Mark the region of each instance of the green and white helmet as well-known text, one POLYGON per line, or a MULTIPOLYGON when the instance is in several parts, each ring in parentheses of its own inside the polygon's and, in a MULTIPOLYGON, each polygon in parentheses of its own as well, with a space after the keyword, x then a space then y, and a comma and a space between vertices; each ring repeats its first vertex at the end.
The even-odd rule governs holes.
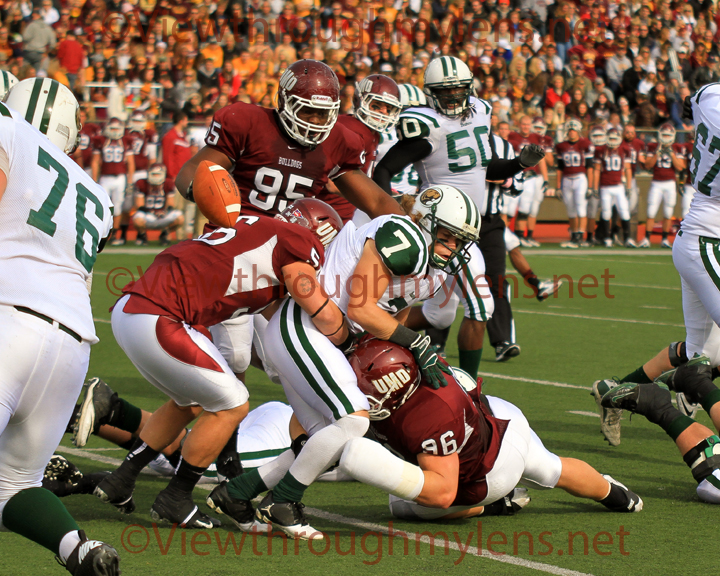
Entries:
POLYGON ((401 84, 399 87, 401 104, 403 108, 423 106, 427 106, 427 100, 425 95, 417 86, 410 84, 401 84))
POLYGON ((481 220, 479 211, 474 203, 465 193, 450 185, 434 185, 425 189, 418 194, 413 205, 413 212, 419 213, 422 217, 418 224, 423 231, 431 237, 429 245, 431 256, 429 260, 430 265, 453 275, 458 273, 463 265, 470 260, 469 250, 471 245, 479 239, 481 220), (455 250, 437 238, 438 228, 445 228, 458 239, 455 250), (452 252, 447 259, 435 253, 433 249, 435 242, 439 242, 452 252))
POLYGON ((451 370, 455 379, 465 391, 469 393, 473 391, 477 388, 477 382, 470 374, 463 370, 457 367, 450 367, 451 370))
POLYGON ((445 116, 452 117, 462 116, 470 108, 470 97, 473 92, 473 76, 468 66, 460 59, 450 56, 442 56, 430 62, 425 70, 424 79, 424 91, 427 96, 428 105, 445 116))
POLYGON ((19 82, 18 78, 11 73, 6 71, 0 71, 0 101, 4 100, 8 92, 13 86, 19 82))
POLYGON ((66 153, 71 154, 79 144, 79 132, 81 128, 79 117, 79 105, 77 100, 70 89, 55 80, 47 78, 31 78, 22 81, 15 85, 6 96, 5 103, 11 108, 22 115, 31 124, 48 137, 50 141, 66 153))

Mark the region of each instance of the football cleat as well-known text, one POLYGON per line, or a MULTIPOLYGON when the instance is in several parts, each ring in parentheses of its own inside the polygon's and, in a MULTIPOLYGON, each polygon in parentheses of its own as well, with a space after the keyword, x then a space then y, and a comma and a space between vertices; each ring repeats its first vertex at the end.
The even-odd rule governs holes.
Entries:
POLYGON ((619 488, 626 495, 626 502, 621 506, 612 506, 604 504, 609 509, 616 512, 627 512, 629 513, 642 511, 644 503, 640 496, 631 491, 627 487, 610 476, 603 474, 603 478, 607 480, 611 485, 611 492, 613 487, 619 488))
POLYGON ((56 480, 62 482, 77 483, 83 476, 82 472, 71 462, 61 455, 54 454, 51 458, 44 471, 43 478, 50 480, 56 480))
POLYGON ((563 248, 576 249, 580 247, 581 246, 577 243, 572 241, 568 241, 560 244, 560 247, 563 248))
POLYGON ((110 243, 111 246, 122 246, 126 244, 126 240, 122 238, 115 238, 117 239, 113 239, 110 243))
POLYGON ((86 445, 91 434, 98 429, 100 425, 105 423, 113 411, 113 405, 117 400, 118 396, 107 384, 95 376, 85 383, 86 393, 73 428, 73 434, 72 441, 75 446, 82 447, 86 445))
POLYGON ((135 511, 135 504, 133 499, 134 481, 128 482, 123 479, 116 471, 102 479, 94 489, 93 494, 101 500, 114 506, 123 514, 129 514, 135 511))
POLYGON ((258 507, 256 513, 256 517, 259 521, 270 524, 275 528, 280 530, 289 536, 296 539, 307 540, 314 534, 319 534, 324 537, 321 533, 309 525, 304 513, 304 504, 299 502, 281 503, 275 502, 273 498, 273 493, 271 490, 264 498, 258 507))
POLYGON ((227 491, 227 482, 223 482, 210 493, 206 500, 207 506, 217 513, 227 515, 230 519, 238 528, 244 532, 261 531, 267 532, 272 529, 270 525, 259 521, 255 518, 255 511, 252 504, 249 500, 241 500, 233 498, 227 491))
POLYGON ((170 241, 168 237, 168 232, 167 230, 163 230, 160 234, 159 238, 159 242, 161 246, 169 246, 171 242, 170 241))
POLYGON ((508 360, 519 355, 521 350, 517 344, 510 342, 505 341, 500 343, 496 348, 496 355, 495 362, 503 362, 508 360))
POLYGON ((629 248, 633 248, 633 249, 638 247, 636 243, 633 239, 629 238, 625 241, 624 247, 629 248))
POLYGON ((529 240, 521 236, 519 236, 519 240, 522 247, 532 247, 532 245, 529 240))
POLYGON ((663 239, 660 244, 661 248, 666 248, 671 249, 672 247, 672 245, 667 239, 663 239))
POLYGON ((613 242, 612 238, 605 238, 604 241, 604 246, 607 248, 612 248, 613 246, 613 242))
POLYGON ((646 237, 638 244, 638 248, 649 248, 651 247, 651 243, 649 239, 646 237))
POLYGON ((613 379, 606 379, 593 382, 591 394, 595 399, 597 405, 600 411, 601 419, 601 431, 604 437, 611 446, 618 446, 621 442, 621 421, 622 409, 616 408, 606 407, 602 405, 603 396, 613 389, 620 385, 618 381, 613 379))
POLYGON ((699 404, 690 402, 684 393, 678 392, 676 395, 676 402, 678 410, 684 415, 689 417, 695 420, 699 408, 699 404))
POLYGON ((79 530, 80 541, 76 547, 64 563, 57 557, 59 563, 63 566, 74 576, 120 576, 118 552, 111 546, 101 541, 88 539, 84 531, 79 530))
POLYGON ((698 386, 703 382, 712 381, 712 371, 709 358, 704 355, 697 355, 678 367, 662 374, 654 381, 667 385, 669 389, 675 391, 678 410, 689 417, 694 418, 698 411, 701 398, 697 390, 698 386))
POLYGON ((147 234, 144 232, 136 234, 138 235, 135 241, 135 245, 140 246, 147 245, 148 243, 147 234))
POLYGON ((541 245, 538 241, 533 238, 527 238, 526 241, 527 242, 529 247, 540 247, 541 245))
POLYGON ((161 523, 177 524, 180 528, 199 529, 211 529, 220 526, 220 522, 201 512, 188 493, 166 488, 158 494, 150 510, 150 515, 153 521, 161 523))
POLYGON ((517 487, 504 497, 485 506, 480 516, 501 516, 514 515, 525 507, 531 500, 527 488, 521 487, 517 487))
POLYGON ((612 388, 602 397, 601 406, 608 408, 618 408, 623 409, 646 416, 657 413, 671 402, 670 391, 666 385, 659 383, 639 384, 626 382, 612 388))
POLYGON ((557 292, 563 283, 563 280, 555 280, 547 279, 543 280, 539 283, 536 298, 541 302, 545 300, 557 292))

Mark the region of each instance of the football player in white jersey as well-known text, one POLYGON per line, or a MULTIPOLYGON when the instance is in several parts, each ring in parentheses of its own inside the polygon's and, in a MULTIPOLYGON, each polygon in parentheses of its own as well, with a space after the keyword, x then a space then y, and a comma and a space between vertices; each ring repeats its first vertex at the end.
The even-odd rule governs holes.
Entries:
POLYGON ((314 530, 307 525, 300 503, 305 489, 338 458, 346 442, 363 436, 369 428, 367 397, 357 387, 357 378, 346 357, 354 348, 357 334, 365 332, 408 348, 415 358, 427 382, 437 388, 445 381, 441 372, 448 372, 430 346, 430 338, 403 326, 411 306, 444 288, 447 273, 460 265, 479 233, 480 217, 477 209, 464 193, 451 186, 430 187, 416 197, 403 196, 402 205, 408 216, 380 216, 359 229, 348 222, 328 249, 321 279, 324 290, 346 315, 350 334, 345 342, 337 347, 312 325, 312 318, 289 299, 273 317, 265 333, 267 358, 279 374, 287 397, 300 424, 310 437, 296 459, 291 454, 278 460, 271 478, 247 474, 234 479, 211 495, 212 507, 232 516, 244 514, 253 498, 266 489, 272 489, 257 509, 257 517, 296 538, 308 539, 314 530))
MULTIPOLYGON (((517 158, 510 160, 501 159, 494 155, 489 139, 492 109, 490 104, 473 96, 473 76, 466 64, 457 58, 443 55, 429 63, 424 75, 424 89, 430 108, 410 108, 402 112, 398 126, 399 141, 376 166, 373 178, 386 192, 391 193, 391 178, 413 163, 422 182, 421 187, 448 184, 463 190, 483 214, 487 203, 486 179, 503 181, 528 167, 537 165, 545 156, 545 150, 536 145, 527 146, 517 158)), ((492 314, 492 298, 484 297, 480 285, 488 294, 483 257, 478 247, 474 244, 470 249, 470 260, 453 281, 462 288, 462 303, 465 313, 458 335, 458 344, 461 368, 473 375, 477 373, 482 353, 485 325, 492 314)), ((458 299, 450 301, 438 295, 439 301, 425 304, 423 310, 411 313, 408 325, 416 329, 434 328, 443 330, 454 322, 458 299)))
POLYGON ((12 73, 2 70, 0 73, 0 101, 4 100, 6 95, 13 86, 18 83, 18 79, 12 73))
POLYGON ((43 471, 63 435, 87 371, 91 345, 97 342, 90 303, 89 281, 95 259, 112 230, 112 205, 108 196, 67 154, 71 154, 78 142, 78 103, 70 90, 54 80, 34 78, 15 84, 0 107, 0 298, 0 366, 0 486, 0 527, 17 533, 51 550, 73 575, 119 575, 117 551, 105 543, 88 539, 56 496, 40 487, 43 471))

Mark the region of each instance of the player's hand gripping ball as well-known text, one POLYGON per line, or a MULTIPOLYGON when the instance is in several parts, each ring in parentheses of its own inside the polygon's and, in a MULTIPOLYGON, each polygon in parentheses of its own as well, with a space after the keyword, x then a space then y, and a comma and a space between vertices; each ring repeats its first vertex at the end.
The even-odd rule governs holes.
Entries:
POLYGON ((200 163, 196 171, 193 183, 193 191, 194 199, 203 215, 211 222, 216 225, 227 228, 234 226, 241 212, 241 197, 238 187, 231 175, 221 166, 206 160, 200 163))

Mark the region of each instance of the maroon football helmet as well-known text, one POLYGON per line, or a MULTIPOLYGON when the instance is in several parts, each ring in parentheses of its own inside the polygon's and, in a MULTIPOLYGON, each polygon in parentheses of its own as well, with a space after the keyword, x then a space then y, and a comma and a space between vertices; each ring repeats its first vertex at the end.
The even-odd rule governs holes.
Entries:
POLYGON ((166 177, 166 167, 162 163, 156 162, 149 167, 147 179, 148 183, 153 186, 158 186, 164 184, 166 177))
POLYGON ((286 69, 279 81, 278 103, 277 108, 281 123, 290 136, 303 146, 316 146, 328 137, 337 119, 340 103, 340 89, 337 77, 330 67, 319 61, 304 59, 296 62, 286 69), (305 108, 317 109, 328 116, 324 125, 311 123, 301 119, 298 115, 305 108))
POLYGON ((402 406, 417 389, 422 379, 413 355, 410 351, 403 347, 387 341, 371 338, 361 342, 350 357, 349 362, 357 377, 359 388, 366 396, 370 404, 369 416, 371 420, 382 420, 388 418, 392 412, 402 406))
POLYGON ((379 132, 384 132, 391 128, 397 123, 402 106, 400 99, 400 92, 397 83, 386 75, 374 74, 365 78, 357 84, 353 100, 354 112, 356 117, 370 128, 379 132), (374 103, 387 105, 387 114, 371 108, 374 103))
POLYGON ((326 203, 316 198, 302 198, 293 201, 281 214, 276 215, 276 218, 292 223, 298 224, 313 231, 318 237, 325 248, 337 235, 343 226, 342 220, 334 209, 326 203))

